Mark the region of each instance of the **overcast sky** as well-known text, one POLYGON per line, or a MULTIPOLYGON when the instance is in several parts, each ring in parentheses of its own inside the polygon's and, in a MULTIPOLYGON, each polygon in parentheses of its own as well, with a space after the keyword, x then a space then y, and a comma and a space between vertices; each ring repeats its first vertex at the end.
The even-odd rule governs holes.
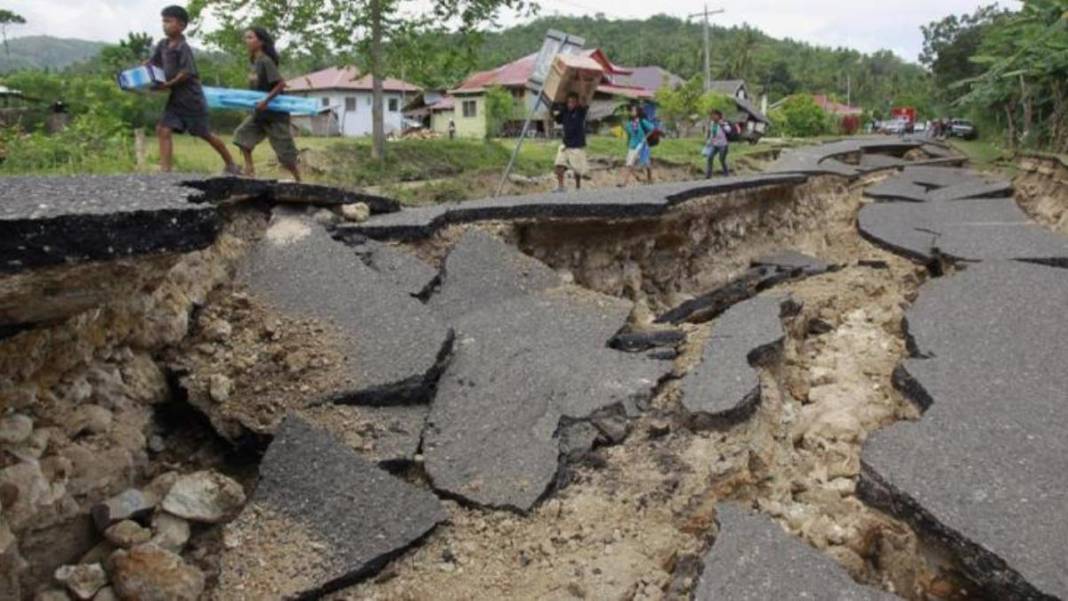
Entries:
MULTIPOLYGON (((709 3, 710 8, 723 8, 726 12, 712 17, 716 23, 727 25, 750 24, 775 37, 789 37, 827 46, 846 46, 867 52, 886 48, 909 60, 915 61, 922 47, 921 25, 953 13, 973 12, 979 5, 995 4, 982 0, 766 0, 717 0, 709 3)), ((7 8, 25 16, 29 24, 12 29, 10 36, 39 34, 116 42, 129 31, 146 31, 155 35, 159 30, 159 11, 166 0, 0 0, 0 8, 7 8)), ((703 0, 675 0, 665 3, 642 0, 540 0, 542 14, 592 15, 601 11, 609 18, 640 18, 663 12, 666 5, 671 7, 666 13, 675 16, 701 11, 704 5, 703 0)), ((1016 6, 1015 0, 1003 0, 1002 5, 1016 6)), ((504 23, 515 23, 515 17, 505 16, 504 23)))

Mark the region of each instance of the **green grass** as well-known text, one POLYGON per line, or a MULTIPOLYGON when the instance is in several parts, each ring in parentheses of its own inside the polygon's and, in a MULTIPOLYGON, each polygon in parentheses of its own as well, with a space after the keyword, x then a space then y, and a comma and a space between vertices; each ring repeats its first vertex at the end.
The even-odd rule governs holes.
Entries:
POLYGON ((950 143, 955 149, 968 157, 970 163, 980 170, 989 170, 997 167, 996 163, 1011 156, 1011 153, 1001 149, 995 141, 988 139, 981 138, 974 140, 951 139, 950 143))

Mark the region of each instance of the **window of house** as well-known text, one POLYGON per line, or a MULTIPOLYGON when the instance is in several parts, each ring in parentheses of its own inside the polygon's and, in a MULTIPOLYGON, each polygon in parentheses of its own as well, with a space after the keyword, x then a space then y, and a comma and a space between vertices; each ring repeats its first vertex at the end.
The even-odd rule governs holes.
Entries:
POLYGON ((371 95, 367 95, 365 98, 365 104, 367 105, 371 105, 372 103, 373 96, 371 95))
POLYGON ((345 97, 345 111, 356 111, 357 107, 357 99, 354 97, 345 97))
POLYGON ((329 97, 323 97, 319 100, 321 100, 321 106, 326 108, 329 104, 329 97))
POLYGON ((474 100, 465 100, 462 105, 463 111, 463 115, 465 118, 476 117, 477 115, 477 102, 474 100))
POLYGON ((390 98, 388 101, 388 110, 391 112, 398 112, 398 103, 399 105, 398 99, 394 98, 390 98))

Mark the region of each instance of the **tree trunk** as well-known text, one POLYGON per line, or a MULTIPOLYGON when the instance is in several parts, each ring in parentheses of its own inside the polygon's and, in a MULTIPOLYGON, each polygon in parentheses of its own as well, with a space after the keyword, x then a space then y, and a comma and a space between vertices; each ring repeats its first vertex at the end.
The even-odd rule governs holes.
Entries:
POLYGON ((1011 150, 1015 150, 1017 146, 1016 129, 1014 119, 1014 107, 1012 102, 1006 102, 1003 106, 1006 116, 1006 130, 1007 144, 1011 150))
POLYGON ((372 158, 380 161, 385 159, 384 103, 381 72, 382 68, 382 25, 381 0, 370 0, 371 18, 371 31, 372 37, 370 51, 372 82, 372 158))

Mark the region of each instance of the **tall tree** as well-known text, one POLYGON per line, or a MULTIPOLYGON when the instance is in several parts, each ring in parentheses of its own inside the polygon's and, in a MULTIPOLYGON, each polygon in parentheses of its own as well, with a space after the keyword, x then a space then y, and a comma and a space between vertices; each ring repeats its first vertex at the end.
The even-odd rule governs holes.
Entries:
POLYGON ((977 53, 971 60, 982 69, 981 75, 959 82, 954 88, 959 92, 966 92, 956 103, 987 113, 1000 113, 1006 126, 1006 138, 1011 148, 1019 145, 1046 147, 1058 152, 1068 152, 1068 34, 1068 0, 1024 0, 1020 10, 1003 15, 984 34, 977 53))
POLYGON ((477 32, 483 27, 494 24, 500 9, 527 10, 534 6, 526 0, 430 0, 428 11, 425 3, 415 0, 191 0, 188 9, 197 23, 202 23, 210 14, 221 26, 207 38, 212 41, 231 39, 245 26, 256 24, 269 28, 292 47, 327 46, 341 58, 366 69, 372 75, 373 99, 372 103, 373 133, 372 156, 382 160, 385 155, 385 140, 382 83, 389 62, 383 52, 389 42, 418 33, 455 33, 455 44, 449 47, 450 52, 461 51, 469 41, 477 39, 477 32))
POLYGON ((919 61, 931 70, 936 90, 940 92, 943 100, 952 98, 953 92, 949 89, 950 85, 961 80, 977 76, 984 70, 970 59, 978 52, 987 28, 992 25, 997 18, 1006 14, 1004 9, 992 5, 978 8, 973 14, 950 15, 940 20, 920 27, 925 39, 919 61))
POLYGON ((25 18, 18 14, 5 9, 0 9, 0 35, 2 35, 6 55, 10 56, 7 37, 7 27, 10 25, 18 25, 25 24, 26 22, 25 18))

